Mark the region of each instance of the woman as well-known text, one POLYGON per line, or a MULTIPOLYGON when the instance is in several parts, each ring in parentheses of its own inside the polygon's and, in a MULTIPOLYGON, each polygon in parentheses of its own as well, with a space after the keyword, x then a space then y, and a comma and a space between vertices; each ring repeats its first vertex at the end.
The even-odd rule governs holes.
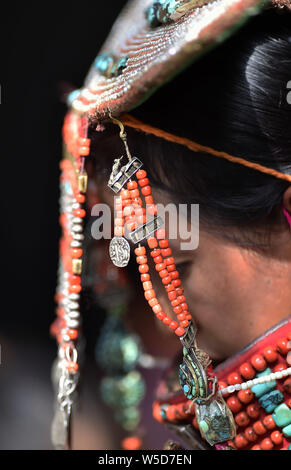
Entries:
MULTIPOLYGON (((185 355, 179 381, 176 367, 168 374, 166 382, 160 385, 154 409, 154 418, 169 424, 191 447, 208 448, 209 443, 219 449, 268 449, 288 448, 291 436, 290 381, 287 370, 290 333, 291 294, 288 286, 291 279, 291 245, 290 232, 291 196, 290 179, 283 177, 291 174, 290 105, 287 98, 291 64, 290 13, 279 15, 272 10, 262 13, 229 40, 203 57, 174 80, 163 86, 154 96, 134 110, 134 119, 125 116, 121 121, 126 125, 127 141, 121 125, 121 137, 129 147, 129 163, 132 154, 142 160, 147 176, 141 168, 136 172, 138 184, 148 177, 153 192, 140 190, 145 198, 152 194, 155 204, 199 204, 199 246, 191 250, 181 250, 181 237, 171 241, 167 260, 174 258, 175 274, 167 287, 174 285, 181 302, 175 305, 177 297, 159 281, 161 269, 168 275, 166 258, 155 264, 154 275, 149 279, 143 239, 140 248, 134 247, 146 297, 158 319, 181 337, 185 355), (202 371, 202 380, 206 380, 206 389, 197 397, 198 375, 191 376, 193 361, 202 371), (215 379, 206 355, 212 359, 227 406, 218 400, 215 379), (193 153, 189 147, 189 139, 211 149, 193 153), (266 375, 265 383, 252 382, 245 386, 237 385, 266 375), (190 332, 188 312, 197 328, 197 334, 190 332), (228 158, 219 158, 212 149, 224 150, 228 158), (211 404, 222 407, 221 417, 211 404), (204 439, 200 439, 194 428, 199 429, 204 439), (136 118, 155 127, 145 126, 136 118), (190 348, 195 355, 189 359, 190 348), (192 333, 191 344, 186 344, 192 333), (220 424, 224 431, 215 429, 220 424), (182 143, 176 136, 185 138, 182 143)), ((87 166, 90 179, 97 183, 101 199, 113 206, 112 192, 107 184, 114 161, 123 151, 112 107, 110 116, 113 120, 100 132, 89 128, 91 162, 87 166)), ((162 244, 158 235, 149 245, 153 259, 168 248, 167 243, 162 244)), ((154 2, 150 15, 158 11, 158 21, 162 22, 161 2, 154 2)), ((129 231, 133 231, 148 220, 141 211, 142 217, 129 231)), ((172 359, 178 349, 174 347, 168 354, 172 359)), ((129 190, 135 191, 138 185, 130 182, 129 190)), ((121 194, 123 201, 128 199, 122 189, 121 194)), ((121 232, 117 228, 115 219, 115 236, 121 232)), ((103 124, 99 118, 98 131, 103 124)), ((166 222, 166 234, 170 227, 166 222)), ((102 101, 98 112, 102 112, 102 101)))

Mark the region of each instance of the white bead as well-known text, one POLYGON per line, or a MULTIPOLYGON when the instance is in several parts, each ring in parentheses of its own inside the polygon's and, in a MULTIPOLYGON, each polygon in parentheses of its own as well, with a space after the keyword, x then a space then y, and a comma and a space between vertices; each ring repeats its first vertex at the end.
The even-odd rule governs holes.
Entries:
POLYGON ((72 293, 67 297, 71 300, 79 300, 80 298, 80 294, 74 293, 72 293))
POLYGON ((245 390, 249 387, 247 387, 247 383, 242 383, 241 385, 241 389, 244 390, 245 390))
POLYGON ((71 311, 66 315, 71 319, 76 319, 80 317, 80 312, 76 310, 72 311, 71 311))
POLYGON ((228 393, 233 393, 235 391, 235 387, 232 385, 228 387, 227 386, 228 393))
POLYGON ((260 383, 260 382, 259 378, 255 378, 253 381, 253 385, 256 385, 260 383))
POLYGON ((79 233, 83 231, 83 227, 80 225, 73 225, 72 228, 72 232, 79 233))
POLYGON ((241 390, 241 384, 235 384, 234 388, 235 386, 235 390, 241 390))
POLYGON ((84 239, 84 235, 80 233, 75 233, 73 236, 74 239, 76 240, 83 241, 84 239))
POLYGON ((70 244, 71 248, 78 248, 82 247, 82 243, 78 241, 72 241, 71 246, 70 244))
POLYGON ((281 371, 282 376, 284 377, 288 375, 288 371, 286 370, 282 370, 284 371, 281 371))
POLYGON ((283 371, 279 371, 275 374, 270 374, 272 375, 276 375, 276 377, 275 378, 279 380, 283 377, 283 371))
POLYGON ((79 304, 76 302, 70 302, 68 305, 68 309, 71 310, 75 310, 79 308, 79 304))
POLYGON ((72 207, 73 210, 78 209, 81 207, 79 203, 74 203, 73 202, 72 207))
POLYGON ((69 328, 77 328, 79 325, 79 321, 74 319, 69 319, 67 322, 68 329, 69 328))
POLYGON ((73 217, 72 219, 72 223, 75 224, 82 224, 83 222, 83 218, 77 217, 73 217))
POLYGON ((252 380, 250 380, 246 382, 247 388, 251 388, 254 384, 254 381, 252 380))

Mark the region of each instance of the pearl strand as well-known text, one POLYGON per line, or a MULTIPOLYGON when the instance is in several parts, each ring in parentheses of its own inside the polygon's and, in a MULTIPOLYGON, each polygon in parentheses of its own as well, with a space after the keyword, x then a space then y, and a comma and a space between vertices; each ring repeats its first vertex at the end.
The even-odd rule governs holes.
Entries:
POLYGON ((275 380, 279 380, 283 378, 284 377, 291 375, 291 367, 287 368, 287 369, 256 378, 239 384, 231 385, 220 390, 221 395, 226 395, 232 393, 236 391, 249 389, 255 385, 266 383, 275 380))

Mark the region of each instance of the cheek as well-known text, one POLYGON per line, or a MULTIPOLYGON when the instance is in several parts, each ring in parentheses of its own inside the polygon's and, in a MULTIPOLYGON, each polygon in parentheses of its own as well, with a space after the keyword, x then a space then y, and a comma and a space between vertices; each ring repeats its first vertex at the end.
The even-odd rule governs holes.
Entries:
POLYGON ((242 303, 245 302, 247 292, 252 281, 252 272, 242 255, 237 251, 224 249, 223 256, 219 252, 215 254, 211 250, 194 263, 185 282, 186 295, 194 317, 200 324, 213 322, 214 317, 217 321, 217 316, 229 322, 235 318, 234 310, 240 310, 242 303))

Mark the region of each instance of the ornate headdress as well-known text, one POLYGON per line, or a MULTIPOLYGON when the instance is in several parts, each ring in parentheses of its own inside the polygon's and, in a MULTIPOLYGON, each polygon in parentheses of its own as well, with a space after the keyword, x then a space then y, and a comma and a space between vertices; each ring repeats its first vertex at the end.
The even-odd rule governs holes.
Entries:
MULTIPOLYGON (((59 351, 54 376, 57 393, 57 407, 53 425, 53 440, 56 447, 64 448, 67 443, 73 399, 79 376, 78 364, 80 321, 80 297, 82 288, 83 224, 86 213, 84 208, 87 186, 86 159, 90 157, 90 140, 88 136, 88 127, 98 129, 109 120, 119 125, 128 161, 122 166, 119 158, 115 160, 108 185, 117 196, 115 200, 116 215, 113 239, 110 244, 110 256, 114 264, 119 267, 127 266, 130 254, 130 248, 125 233, 136 247, 135 252, 146 298, 156 317, 172 330, 180 340, 183 348, 183 361, 179 369, 180 384, 185 396, 182 411, 156 404, 154 414, 158 420, 164 420, 172 413, 184 414, 191 409, 195 409, 195 425, 209 445, 217 445, 235 438, 236 425, 231 411, 222 396, 231 392, 227 386, 220 392, 208 355, 196 346, 196 327, 192 320, 162 221, 157 212, 146 170, 139 159, 132 156, 127 142, 124 124, 129 126, 185 146, 194 151, 204 152, 244 165, 290 182, 291 177, 274 170, 170 134, 140 122, 128 115, 124 115, 144 101, 158 88, 203 54, 225 39, 263 8, 271 7, 273 3, 280 7, 291 7, 288 0, 188 0, 130 0, 114 25, 109 36, 91 68, 83 88, 68 95, 70 110, 66 117, 64 127, 64 157, 61 163, 61 222, 63 234, 60 244, 59 284, 56 296, 58 318, 52 329, 58 341, 59 351), (156 269, 164 286, 176 320, 168 317, 164 312, 156 296, 151 280, 146 247, 154 261, 156 269)), ((245 390, 256 384, 237 384, 235 390, 245 390)), ((260 383, 271 381, 270 377, 266 374, 260 383)), ((132 384, 137 376, 131 375, 132 384)), ((139 381, 140 393, 143 385, 139 381)))

